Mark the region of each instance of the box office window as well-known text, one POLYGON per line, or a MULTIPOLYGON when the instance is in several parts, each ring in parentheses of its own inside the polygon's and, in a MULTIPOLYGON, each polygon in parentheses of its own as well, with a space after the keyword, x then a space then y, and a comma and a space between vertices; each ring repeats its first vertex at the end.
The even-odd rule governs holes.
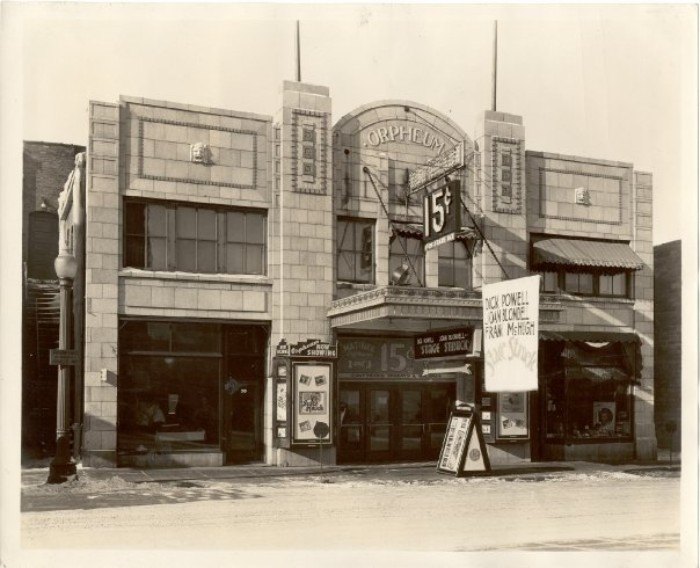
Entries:
POLYGON ((374 283, 374 222, 354 219, 337 219, 337 279, 340 281, 360 283, 374 283))
POLYGON ((158 322, 128 321, 122 323, 119 336, 120 354, 119 362, 118 421, 118 448, 120 452, 133 453, 210 450, 219 447, 219 381, 222 356, 221 328, 214 324, 186 324, 158 322))
POLYGON ((200 273, 265 274, 266 258, 266 212, 258 210, 238 210, 195 206, 173 203, 161 203, 127 200, 125 206, 124 237, 125 241, 124 266, 157 270, 175 270, 200 273))
POLYGON ((546 439, 551 442, 581 443, 590 442, 616 442, 630 440, 632 435, 633 381, 634 374, 629 367, 622 344, 616 343, 601 348, 570 344, 557 349, 562 353, 552 362, 551 350, 549 354, 549 366, 545 355, 545 412, 546 439))
POLYGON ((438 246, 438 258, 439 262, 438 281, 439 286, 459 287, 466 289, 471 289, 471 259, 466 246, 464 242, 460 240, 449 242, 438 246))

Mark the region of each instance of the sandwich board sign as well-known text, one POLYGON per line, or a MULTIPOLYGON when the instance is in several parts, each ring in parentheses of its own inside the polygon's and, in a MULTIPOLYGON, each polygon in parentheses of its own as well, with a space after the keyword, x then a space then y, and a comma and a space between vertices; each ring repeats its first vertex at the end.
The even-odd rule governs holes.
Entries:
POLYGON ((451 413, 442 447, 438 458, 437 473, 451 474, 460 477, 470 473, 490 471, 490 464, 478 414, 470 408, 455 408, 451 413))

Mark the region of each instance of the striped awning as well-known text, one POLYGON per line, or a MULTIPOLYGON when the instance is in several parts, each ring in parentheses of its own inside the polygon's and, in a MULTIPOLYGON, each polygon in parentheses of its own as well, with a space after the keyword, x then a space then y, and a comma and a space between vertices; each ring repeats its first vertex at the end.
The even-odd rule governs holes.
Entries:
POLYGON ((533 244, 533 261, 536 266, 547 265, 561 265, 583 267, 616 268, 638 270, 644 267, 644 262, 626 243, 578 240, 574 239, 552 238, 539 241, 533 244))

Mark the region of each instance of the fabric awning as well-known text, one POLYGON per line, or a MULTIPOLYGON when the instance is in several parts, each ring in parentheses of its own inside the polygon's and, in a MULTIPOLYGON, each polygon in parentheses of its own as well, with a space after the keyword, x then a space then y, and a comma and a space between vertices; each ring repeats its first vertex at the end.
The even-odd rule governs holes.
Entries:
POLYGON ((422 225, 411 223, 399 223, 395 222, 391 224, 392 236, 396 236, 397 235, 410 238, 421 239, 423 238, 423 229, 422 225))
POLYGON ((614 342, 627 343, 635 343, 639 341, 637 334, 632 332, 612 332, 590 331, 540 331, 539 336, 540 340, 547 341, 574 341, 596 343, 614 342))
POLYGON ((644 262, 626 243, 578 240, 574 239, 552 238, 539 241, 533 244, 533 261, 535 265, 560 265, 584 267, 616 268, 638 270, 644 267, 644 262))

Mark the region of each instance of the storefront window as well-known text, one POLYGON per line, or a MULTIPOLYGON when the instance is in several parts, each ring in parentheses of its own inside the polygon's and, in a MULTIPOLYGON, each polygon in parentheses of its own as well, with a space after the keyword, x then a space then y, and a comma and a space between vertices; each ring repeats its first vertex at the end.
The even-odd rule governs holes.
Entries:
POLYGON ((135 453, 164 452, 218 448, 219 438, 219 358, 186 357, 165 355, 157 356, 145 356, 135 355, 122 357, 120 361, 120 382, 118 406, 118 442, 120 452, 135 453))
POLYGON ((622 344, 608 344, 602 347, 589 347, 584 342, 579 346, 567 345, 562 351, 559 370, 550 369, 545 375, 546 395, 546 438, 550 441, 563 441, 570 443, 591 441, 600 442, 609 442, 629 439, 632 434, 632 377, 624 360, 626 356, 622 344))

